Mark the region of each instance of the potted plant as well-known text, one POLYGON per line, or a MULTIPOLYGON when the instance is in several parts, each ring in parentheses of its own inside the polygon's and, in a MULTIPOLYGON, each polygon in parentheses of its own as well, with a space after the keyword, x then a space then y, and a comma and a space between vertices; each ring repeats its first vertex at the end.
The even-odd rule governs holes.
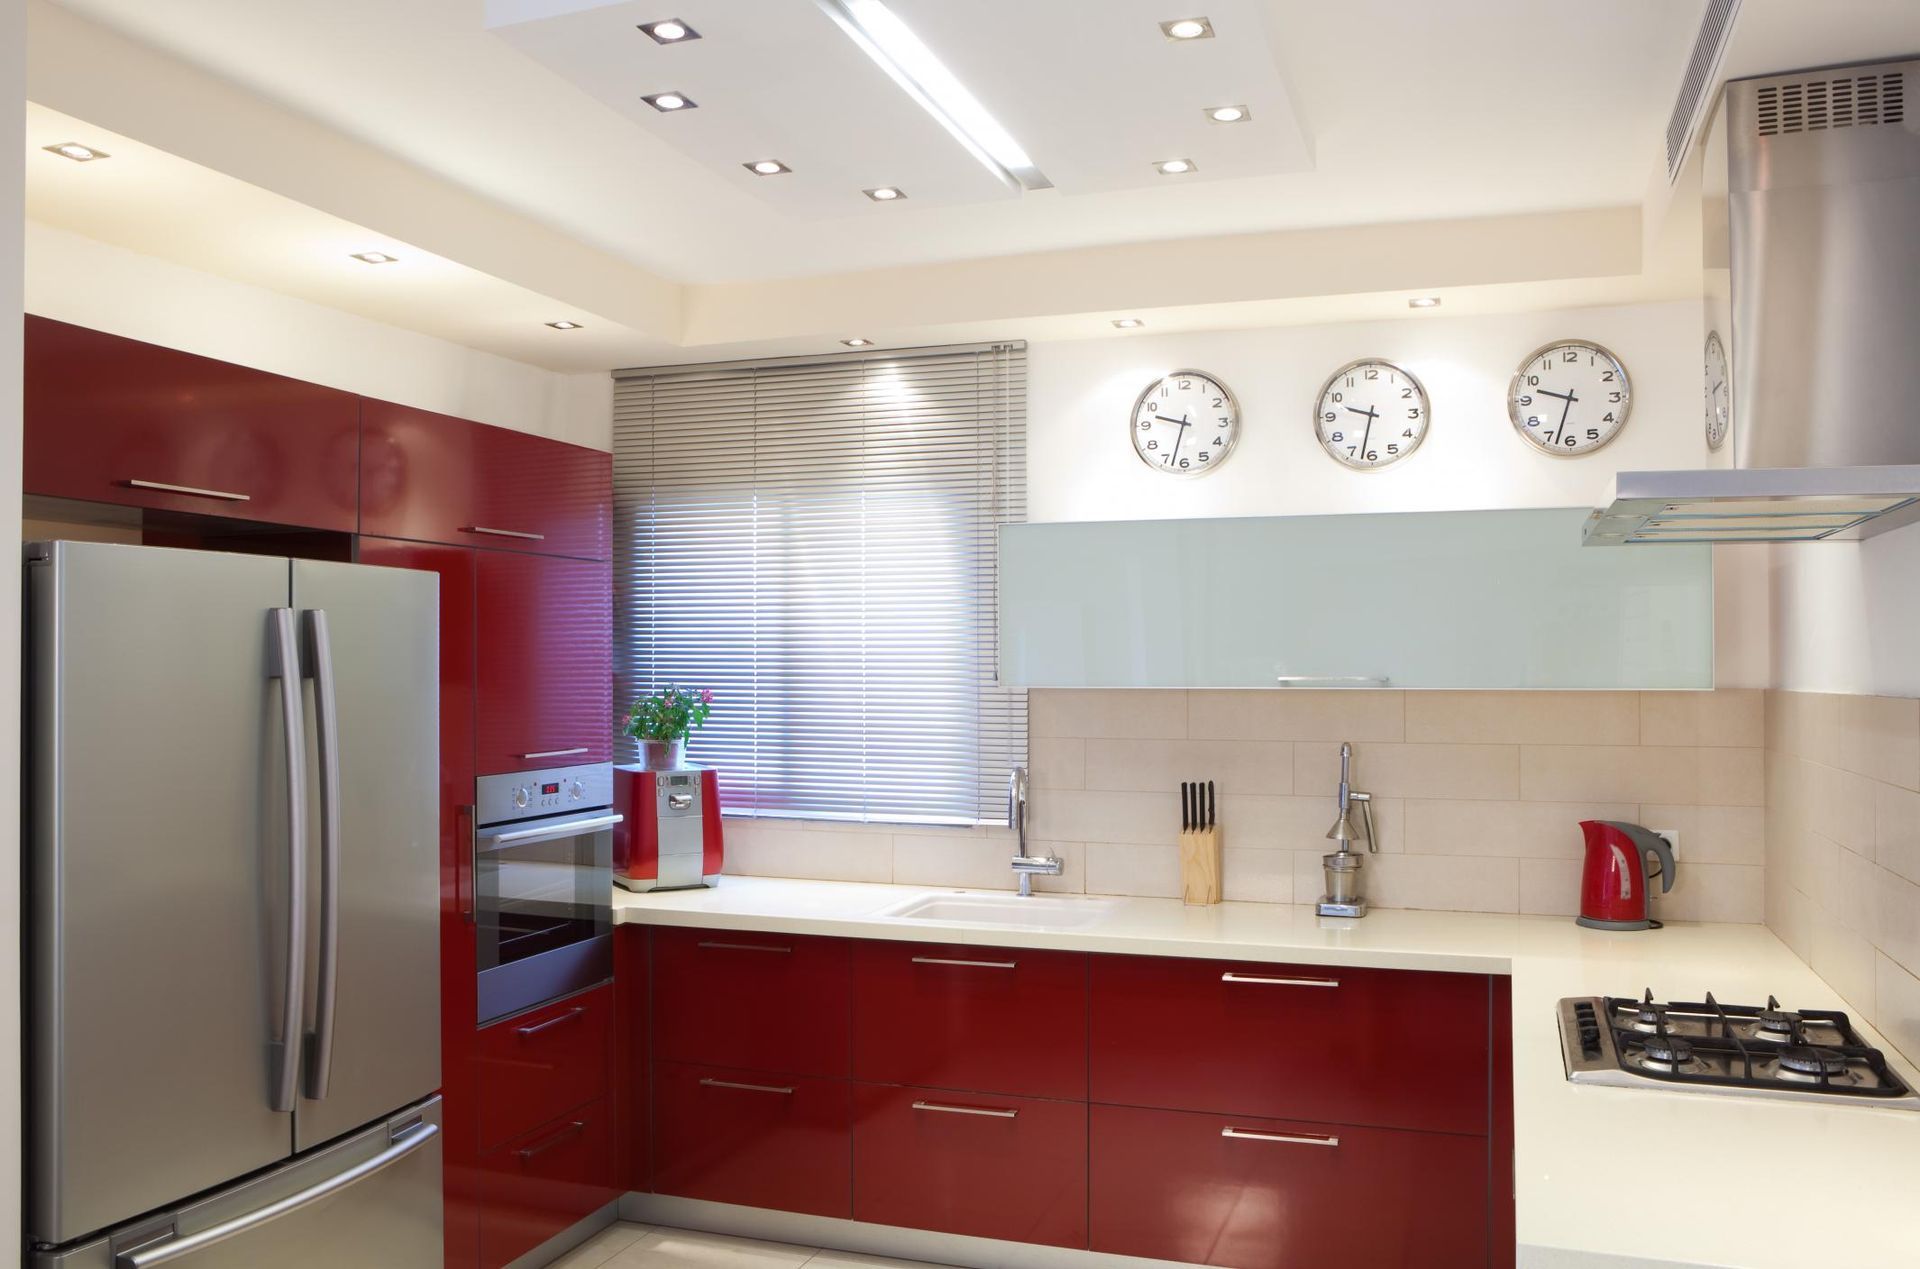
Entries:
POLYGON ((635 700, 629 710, 624 732, 640 741, 642 766, 649 770, 677 770, 686 765, 685 747, 689 735, 704 724, 711 711, 713 693, 708 689, 686 689, 670 685, 657 692, 635 700))

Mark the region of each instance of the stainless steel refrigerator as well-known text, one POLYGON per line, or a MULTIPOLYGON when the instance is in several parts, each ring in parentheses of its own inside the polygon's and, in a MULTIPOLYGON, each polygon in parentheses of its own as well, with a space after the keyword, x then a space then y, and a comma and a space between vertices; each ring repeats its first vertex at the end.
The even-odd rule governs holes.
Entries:
POLYGON ((27 1129, 26 1224, 31 1264, 66 1269, 438 1268, 442 1262, 438 961, 437 578, 428 573, 300 559, 64 541, 28 547, 27 1129))

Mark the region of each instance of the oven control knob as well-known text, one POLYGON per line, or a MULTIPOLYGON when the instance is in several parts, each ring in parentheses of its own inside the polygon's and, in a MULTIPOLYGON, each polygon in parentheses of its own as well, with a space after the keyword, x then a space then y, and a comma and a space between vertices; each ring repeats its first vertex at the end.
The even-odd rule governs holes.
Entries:
POLYGON ((569 796, 571 800, 580 800, 584 795, 584 787, 582 782, 576 780, 571 784, 569 796))
POLYGON ((517 787, 513 790, 512 799, 516 808, 526 808, 530 800, 530 790, 526 787, 517 787))

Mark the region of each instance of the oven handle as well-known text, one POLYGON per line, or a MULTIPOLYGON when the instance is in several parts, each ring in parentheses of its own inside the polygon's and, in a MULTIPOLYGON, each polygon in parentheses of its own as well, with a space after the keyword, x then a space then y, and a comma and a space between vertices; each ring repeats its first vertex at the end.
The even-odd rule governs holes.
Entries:
POLYGON ((476 839, 489 848, 548 840, 606 829, 623 822, 625 817, 618 813, 601 815, 523 829, 490 830, 476 833, 476 839))

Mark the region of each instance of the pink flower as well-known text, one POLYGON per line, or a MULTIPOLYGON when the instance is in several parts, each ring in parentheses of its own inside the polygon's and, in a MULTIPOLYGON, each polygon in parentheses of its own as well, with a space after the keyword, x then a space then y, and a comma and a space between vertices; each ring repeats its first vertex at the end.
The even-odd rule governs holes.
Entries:
POLYGON ((710 689, 701 689, 701 695, 702 703, 711 705, 713 698, 712 693, 710 689))

